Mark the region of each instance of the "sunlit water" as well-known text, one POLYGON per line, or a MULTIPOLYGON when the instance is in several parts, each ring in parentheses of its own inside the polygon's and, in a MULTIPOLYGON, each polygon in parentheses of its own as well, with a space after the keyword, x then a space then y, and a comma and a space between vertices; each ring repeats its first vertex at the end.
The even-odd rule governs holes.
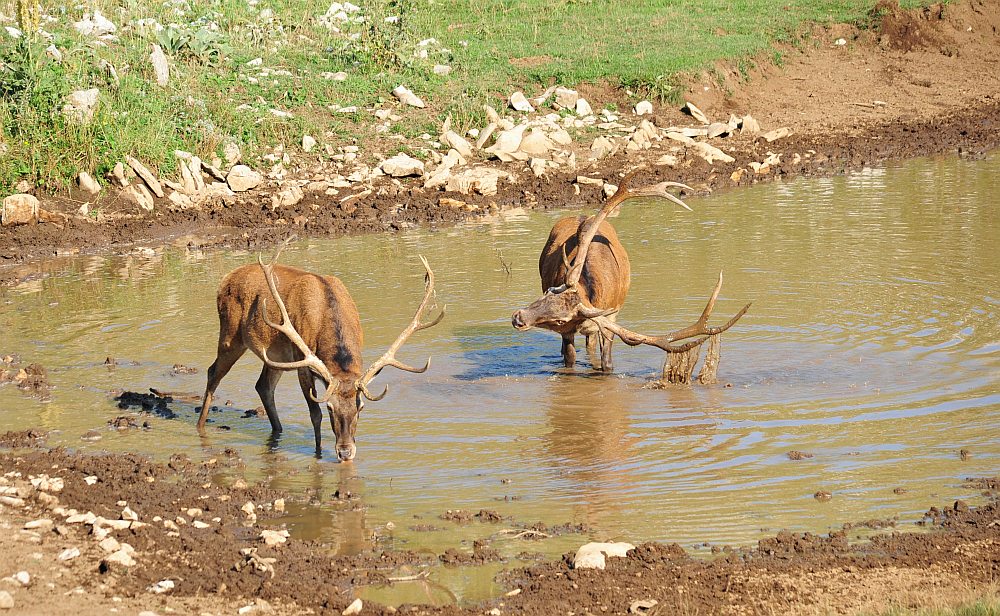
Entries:
MULTIPOLYGON (((661 202, 630 202, 613 222, 632 258, 632 288, 619 322, 647 334, 675 329, 696 319, 720 269, 726 281, 715 315, 719 322, 752 300, 751 312, 724 337, 719 386, 648 390, 641 385, 658 374, 663 355, 656 348, 615 346, 616 375, 596 376, 581 359, 573 374, 560 369, 559 338, 545 332, 515 332, 509 314, 538 296, 537 254, 558 212, 514 213, 480 224, 391 235, 298 241, 283 254, 282 262, 340 276, 359 305, 370 360, 383 351, 409 320, 423 290, 418 254, 426 255, 438 277, 438 302, 449 306, 445 322, 412 338, 399 355, 413 364, 433 355, 432 369, 421 376, 387 369, 375 382, 392 385, 385 400, 367 405, 358 432, 358 458, 354 464, 336 464, 329 425, 324 425, 326 457, 315 460, 309 418, 295 378, 286 374, 276 396, 285 432, 272 450, 266 418, 244 418, 242 411, 260 405, 253 389, 260 363, 248 353, 221 384, 216 402, 233 401, 213 416, 207 440, 196 436, 196 403, 174 402, 175 419, 150 418, 151 430, 116 433, 105 422, 120 414, 108 391, 157 389, 201 395, 217 337, 214 291, 223 274, 256 258, 254 254, 168 250, 151 257, 89 257, 48 263, 47 275, 0 294, 0 350, 46 366, 56 387, 47 403, 25 397, 11 385, 0 389, 0 425, 6 429, 38 427, 57 431, 48 441, 82 450, 137 451, 161 458, 180 452, 202 460, 232 446, 245 458, 247 479, 263 479, 300 496, 286 519, 294 536, 323 539, 343 554, 378 545, 440 552, 523 522, 586 523, 591 533, 534 542, 496 538, 493 544, 508 556, 526 550, 559 555, 589 538, 746 544, 782 528, 823 532, 849 521, 897 516, 908 525, 931 504, 976 496, 961 480, 998 471, 1000 415, 1000 155, 979 161, 927 159, 842 177, 791 181, 689 201, 693 214, 661 202), (438 519, 442 511, 495 509, 514 522, 460 526, 438 519), (361 497, 347 505, 331 502, 337 489, 361 497), (200 368, 197 374, 173 376, 174 363, 200 368), (104 435, 96 444, 79 438, 93 428, 104 435), (791 449, 814 454, 810 459, 791 461, 791 449), (827 503, 813 499, 819 489, 834 495, 827 503), (435 525, 437 531, 411 531, 415 523, 435 525), (115 370, 103 366, 107 356, 118 358, 115 370)), ((489 595, 496 566, 482 570, 439 570, 434 585, 402 585, 381 600, 443 601, 489 595)))

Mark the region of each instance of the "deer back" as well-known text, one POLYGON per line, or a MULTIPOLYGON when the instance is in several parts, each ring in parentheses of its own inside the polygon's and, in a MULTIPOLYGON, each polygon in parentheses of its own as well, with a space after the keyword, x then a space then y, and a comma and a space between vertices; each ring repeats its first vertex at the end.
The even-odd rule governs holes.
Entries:
MULTIPOLYGON (((602 221, 586 256, 586 262, 579 283, 581 294, 594 307, 604 309, 620 309, 624 304, 630 285, 630 262, 626 251, 619 241, 615 230, 610 223, 602 221)), ((563 217, 553 226, 539 259, 539 270, 542 282, 542 291, 562 285, 566 281, 567 269, 563 261, 563 246, 570 262, 574 261, 578 247, 578 232, 581 224, 587 217, 563 217)))
MULTIPOLYGON (((355 380, 362 372, 363 333, 356 305, 339 278, 315 274, 293 267, 277 264, 274 268, 279 293, 285 303, 292 323, 307 345, 323 362, 334 377, 355 380)), ((245 346, 263 359, 262 351, 266 350, 269 358, 274 361, 295 361, 302 358, 302 354, 286 336, 267 324, 261 315, 261 308, 266 304, 267 316, 273 323, 282 321, 279 309, 271 297, 262 268, 255 264, 238 268, 225 277, 220 286, 217 299, 220 322, 220 344, 227 338, 234 340, 239 336, 245 346)))

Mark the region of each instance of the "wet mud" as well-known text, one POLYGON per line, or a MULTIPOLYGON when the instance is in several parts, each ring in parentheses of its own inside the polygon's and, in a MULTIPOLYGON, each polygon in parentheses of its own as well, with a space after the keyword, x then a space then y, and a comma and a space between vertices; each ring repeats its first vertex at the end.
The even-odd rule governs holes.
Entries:
MULTIPOLYGON (((0 514, 7 522, 43 518, 55 520, 37 533, 21 533, 35 545, 79 546, 82 556, 64 571, 90 595, 143 598, 162 580, 172 580, 171 598, 211 597, 216 600, 283 602, 291 612, 309 609, 321 614, 339 614, 363 587, 419 578, 430 565, 467 566, 503 561, 490 541, 497 528, 482 513, 483 536, 470 546, 451 547, 438 555, 401 550, 369 551, 353 557, 333 556, 322 543, 295 539, 269 540, 282 532, 273 521, 296 496, 241 481, 223 483, 214 479, 224 467, 238 467, 238 459, 227 457, 196 463, 181 455, 162 465, 128 454, 88 455, 34 448, 0 452, 0 485, 23 502, 3 505, 0 514), (134 548, 134 566, 116 566, 97 546, 97 530, 68 516, 88 512, 113 521, 134 516, 138 524, 110 530, 111 537, 134 548)), ((834 598, 851 610, 880 605, 872 584, 890 584, 883 599, 917 592, 960 593, 952 573, 960 570, 965 595, 989 588, 1000 573, 1000 505, 995 499, 977 508, 960 501, 929 509, 921 521, 930 531, 874 534, 866 543, 850 544, 846 528, 826 535, 780 532, 751 548, 716 547, 711 558, 695 558, 676 544, 643 543, 623 558, 608 558, 606 570, 574 570, 571 556, 502 572, 503 596, 483 604, 391 607, 366 602, 365 613, 479 614, 491 609, 521 614, 583 613, 627 613, 634 601, 656 601, 654 613, 681 613, 696 606, 701 613, 763 614, 782 613, 822 613, 834 598)), ((40 439, 39 431, 3 435, 3 445, 22 447, 40 439)), ((996 478, 968 479, 969 484, 993 493, 998 485, 996 478)), ((894 520, 862 522, 870 528, 894 528, 894 520)), ((525 551, 524 560, 537 560, 537 556, 525 551)))

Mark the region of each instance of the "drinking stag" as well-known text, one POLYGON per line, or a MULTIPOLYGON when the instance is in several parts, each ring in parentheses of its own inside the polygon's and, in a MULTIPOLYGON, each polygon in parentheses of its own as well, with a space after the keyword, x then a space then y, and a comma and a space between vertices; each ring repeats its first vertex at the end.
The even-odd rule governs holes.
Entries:
POLYGON ((512 313, 512 326, 520 331, 536 326, 562 334, 562 356, 566 367, 575 365, 575 335, 582 332, 595 369, 606 372, 613 371, 611 351, 615 336, 629 345, 649 344, 670 353, 683 353, 730 328, 749 308, 749 304, 722 326, 710 327, 707 322, 721 288, 721 277, 701 317, 692 325, 662 336, 649 336, 630 331, 616 323, 617 316, 624 304, 630 285, 630 264, 628 255, 611 224, 605 221, 609 214, 626 201, 639 197, 662 197, 690 210, 681 199, 668 192, 671 187, 691 189, 683 184, 667 182, 635 188, 628 187, 635 171, 624 178, 616 192, 595 215, 561 218, 553 227, 538 259, 543 295, 529 306, 512 313), (686 344, 674 345, 674 341, 703 336, 686 344), (595 356, 599 347, 600 357, 595 356))
POLYGON ((376 401, 384 397, 389 387, 375 397, 369 392, 369 384, 386 366, 420 374, 428 369, 431 359, 421 368, 412 367, 397 360, 394 355, 413 333, 436 325, 444 317, 444 310, 431 322, 420 322, 434 292, 434 274, 425 258, 419 257, 425 269, 425 293, 412 320, 385 353, 364 370, 362 363, 363 334, 356 305, 342 282, 334 276, 317 274, 277 263, 284 244, 267 265, 259 256, 257 265, 246 265, 231 272, 222 281, 217 298, 220 327, 217 357, 209 369, 206 389, 198 424, 199 430, 204 429, 215 388, 248 348, 263 361, 264 365, 255 387, 260 397, 274 433, 281 433, 282 427, 275 407, 274 392, 283 371, 295 370, 309 409, 317 455, 321 450, 322 403, 326 405, 335 437, 337 456, 344 461, 352 460, 356 454, 355 433, 365 399, 376 401), (315 383, 318 377, 326 390, 322 396, 316 396, 315 383))

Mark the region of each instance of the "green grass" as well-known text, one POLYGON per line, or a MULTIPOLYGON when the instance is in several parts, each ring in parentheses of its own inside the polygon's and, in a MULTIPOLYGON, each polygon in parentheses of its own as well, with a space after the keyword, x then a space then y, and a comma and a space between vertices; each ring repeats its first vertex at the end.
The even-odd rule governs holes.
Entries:
POLYGON ((927 609, 913 610, 900 608, 884 612, 879 616, 1000 616, 1000 601, 994 596, 988 596, 980 599, 974 603, 954 608, 938 609, 927 609))
MULTIPOLYGON (((732 61, 747 75, 756 61, 782 62, 774 43, 800 43, 807 23, 864 22, 875 1, 769 0, 633 0, 355 0, 372 19, 334 33, 319 21, 330 5, 330 0, 222 0, 94 0, 76 5, 43 0, 40 9, 55 19, 41 22, 51 41, 36 35, 15 41, 0 30, 0 151, 0 192, 7 193, 20 178, 52 191, 65 186, 78 169, 102 174, 126 154, 135 155, 165 174, 174 170, 173 149, 189 150, 210 159, 226 141, 236 141, 251 162, 276 144, 295 145, 307 131, 328 144, 370 135, 375 120, 365 109, 392 101, 391 89, 403 82, 429 104, 427 110, 404 110, 405 120, 393 130, 409 137, 434 130, 449 114, 460 131, 483 123, 483 104, 502 107, 509 92, 520 88, 530 95, 550 84, 610 83, 640 96, 678 101, 684 80, 711 68, 718 60, 732 61), (94 121, 84 128, 68 123, 58 111, 70 90, 100 87, 102 100, 94 121), (82 17, 84 6, 97 7, 118 26, 117 40, 101 46, 75 32, 71 24, 82 17), (158 42, 171 60, 171 81, 165 89, 155 85, 148 55, 153 42, 158 42), (334 115, 327 106, 360 106, 357 115, 334 115), (63 53, 59 65, 43 53, 50 41, 63 53), (454 67, 449 77, 436 76, 431 68, 438 63, 454 67), (347 71, 347 81, 324 80, 322 72, 347 71), (169 27, 157 34, 147 24, 154 20, 169 27), (271 108, 293 113, 290 119, 275 117, 271 108), (417 43, 430 37, 438 42, 422 48, 417 43), (118 73, 117 81, 109 75, 108 64, 118 73), (260 67, 247 65, 260 57, 260 67)), ((14 4, 32 0, 0 3, 1 26, 16 25, 14 4)))

